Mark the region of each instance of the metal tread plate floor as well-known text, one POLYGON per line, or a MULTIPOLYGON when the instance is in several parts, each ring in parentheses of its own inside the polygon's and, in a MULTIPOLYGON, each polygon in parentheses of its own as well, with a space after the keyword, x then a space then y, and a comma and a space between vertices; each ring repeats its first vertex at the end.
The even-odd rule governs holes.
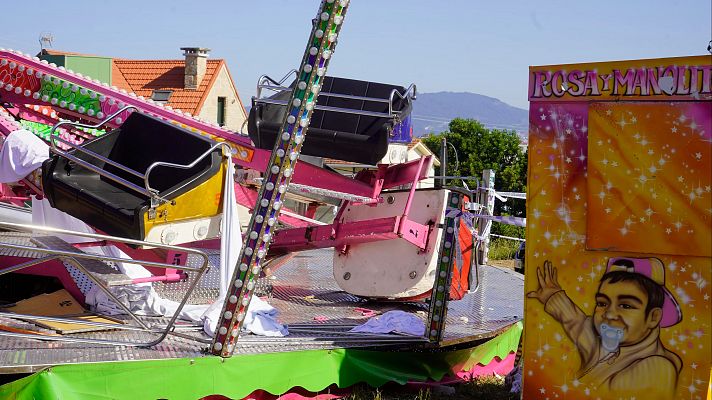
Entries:
MULTIPOLYGON (((241 335, 235 355, 260 353, 355 347, 364 348, 411 348, 425 345, 424 338, 397 335, 348 334, 348 329, 368 320, 370 312, 381 313, 395 309, 411 312, 425 320, 427 309, 425 304, 384 303, 364 300, 339 290, 332 276, 332 249, 321 249, 299 253, 275 271, 272 278, 263 280, 262 293, 267 301, 280 311, 279 320, 290 327, 290 335, 283 338, 264 337, 248 334, 241 335)), ((53 342, 7 337, 0 330, 0 373, 32 372, 47 366, 62 364, 205 357, 208 344, 172 335, 158 345, 151 348, 119 347, 73 343, 53 342)), ((443 345, 469 342, 493 336, 520 320, 523 313, 523 279, 521 275, 508 270, 494 267, 484 267, 480 270, 481 286, 476 292, 467 294, 464 299, 450 302, 443 345)), ((151 338, 151 334, 123 331, 105 331, 71 335, 103 339, 117 339, 141 342, 151 338)), ((200 284, 203 294, 196 297, 197 302, 205 301, 207 294, 214 292, 215 278, 209 272, 200 284)), ((182 325, 179 330, 185 334, 207 340, 198 328, 182 325)), ((180 292, 178 284, 174 290, 168 283, 157 288, 157 292, 170 298, 171 291, 180 292)), ((149 325, 159 326, 166 323, 167 318, 141 317, 149 325)), ((24 323, 13 320, 20 327, 24 323)))

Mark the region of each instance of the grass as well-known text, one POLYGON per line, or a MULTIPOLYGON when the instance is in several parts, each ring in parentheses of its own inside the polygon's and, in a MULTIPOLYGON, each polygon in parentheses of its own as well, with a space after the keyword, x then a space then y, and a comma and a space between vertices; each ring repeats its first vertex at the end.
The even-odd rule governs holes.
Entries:
POLYGON ((502 377, 494 376, 483 376, 461 384, 443 388, 416 388, 394 384, 389 384, 379 388, 372 388, 364 383, 354 386, 351 394, 344 398, 348 400, 451 400, 474 400, 478 399, 487 400, 518 400, 520 395, 509 392, 502 377))
POLYGON ((513 259, 515 254, 519 247, 520 243, 517 241, 499 238, 493 238, 490 243, 488 258, 492 260, 504 260, 513 259))

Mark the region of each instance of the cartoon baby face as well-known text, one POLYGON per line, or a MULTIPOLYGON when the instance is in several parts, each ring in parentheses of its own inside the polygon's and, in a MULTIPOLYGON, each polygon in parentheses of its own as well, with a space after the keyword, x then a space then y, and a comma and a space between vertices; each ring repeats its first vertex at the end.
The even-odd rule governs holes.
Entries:
POLYGON ((636 344, 645 338, 660 322, 662 312, 661 308, 653 308, 647 312, 649 297, 647 292, 634 281, 620 281, 613 283, 603 280, 596 295, 596 304, 593 316, 594 325, 599 335, 606 337, 604 330, 612 328, 621 333, 618 345, 625 346, 636 344))

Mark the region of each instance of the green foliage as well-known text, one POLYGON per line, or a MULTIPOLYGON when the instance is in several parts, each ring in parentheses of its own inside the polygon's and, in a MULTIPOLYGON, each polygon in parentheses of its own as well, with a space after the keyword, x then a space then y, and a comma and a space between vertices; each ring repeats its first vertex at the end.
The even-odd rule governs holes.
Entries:
POLYGON ((458 394, 463 398, 469 399, 506 400, 520 400, 520 394, 510 392, 504 383, 504 379, 498 376, 482 376, 471 380, 466 383, 463 388, 458 391, 458 394))
POLYGON ((512 260, 520 245, 518 241, 511 240, 499 238, 492 238, 490 245, 488 254, 488 258, 492 260, 512 260))
MULTIPOLYGON (((425 137, 421 140, 429 149, 439 156, 441 148, 441 140, 444 136, 457 150, 458 165, 452 148, 448 145, 448 163, 446 175, 480 177, 484 169, 491 169, 495 171, 495 189, 499 191, 520 192, 526 192, 527 180, 527 153, 520 148, 520 140, 515 131, 511 131, 495 129, 486 129, 478 120, 455 118, 449 124, 449 131, 425 137)), ((526 217, 525 201, 520 199, 510 199, 505 203, 496 200, 495 215, 510 215, 520 217, 526 217)), ((493 223, 492 233, 509 236, 524 237, 524 229, 497 223, 493 223)), ((465 179, 466 184, 471 188, 476 188, 477 181, 473 179, 465 179)), ((449 181, 454 184, 459 182, 449 181)))
POLYGON ((460 384, 450 386, 451 391, 438 390, 438 388, 415 388, 392 384, 387 384, 380 388, 372 388, 366 384, 357 384, 352 387, 352 393, 343 398, 350 400, 464 400, 473 400, 477 399, 488 400, 519 400, 519 394, 510 393, 502 377, 489 375, 491 376, 479 376, 460 384))
MULTIPOLYGON (((525 232, 525 228, 501 223, 494 222, 492 225, 491 233, 498 234, 498 235, 514 237, 520 238, 524 238, 525 232)), ((517 200, 520 202, 524 202, 524 200, 517 200)), ((508 200, 512 202, 512 199, 508 200)))

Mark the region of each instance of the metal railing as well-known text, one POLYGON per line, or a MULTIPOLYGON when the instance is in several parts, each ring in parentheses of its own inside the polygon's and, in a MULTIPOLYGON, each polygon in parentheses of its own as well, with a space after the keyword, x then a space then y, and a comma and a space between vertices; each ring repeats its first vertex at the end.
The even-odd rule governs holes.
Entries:
POLYGON ((155 340, 144 342, 133 342, 86 338, 25 334, 9 332, 0 332, 0 336, 6 336, 55 341, 77 342, 95 344, 140 347, 149 347, 161 343, 169 334, 173 334, 175 323, 182 310, 200 279, 207 269, 209 260, 206 253, 196 249, 123 238, 93 233, 79 232, 33 225, 0 222, 0 229, 31 233, 42 232, 91 238, 99 240, 135 245, 148 245, 163 249, 183 252, 200 257, 202 261, 199 268, 152 261, 139 260, 86 253, 79 251, 75 252, 0 242, 0 248, 34 252, 48 255, 0 270, 0 275, 16 271, 56 259, 67 262, 79 270, 105 293, 114 303, 131 317, 139 326, 110 324, 66 318, 41 316, 0 312, 0 317, 19 318, 25 320, 44 320, 84 325, 107 329, 127 330, 159 335, 155 340), (167 269, 177 269, 185 271, 195 272, 195 276, 190 283, 185 295, 180 302, 175 312, 164 329, 156 329, 148 326, 113 294, 110 289, 82 265, 80 259, 117 262, 126 262, 167 269))
MULTIPOLYGON (((180 164, 158 161, 151 164, 146 170, 144 178, 144 185, 146 190, 153 192, 155 189, 150 188, 149 179, 150 174, 155 167, 165 167, 183 169, 188 169, 192 168, 218 148, 222 148, 223 156, 227 157, 231 157, 235 151, 225 142, 220 142, 215 144, 199 156, 192 162, 189 164, 180 164)), ((197 177, 187 182, 186 185, 194 181, 197 177)), ((170 193, 166 194, 170 196, 170 193)))
POLYGON ((50 139, 51 151, 77 164, 132 190, 152 198, 157 196, 149 190, 141 187, 99 167, 87 161, 81 159, 57 146, 58 141, 73 149, 105 163, 113 166, 139 178, 144 178, 143 174, 123 165, 98 154, 81 146, 78 146, 71 142, 64 139, 59 135, 55 137, 54 132, 62 126, 68 126, 98 129, 122 113, 131 110, 139 110, 135 107, 131 106, 127 106, 112 114, 102 121, 94 125, 68 121, 61 121, 54 125, 50 132, 50 139))
MULTIPOLYGON (((353 100, 383 103, 388 105, 388 112, 377 112, 319 105, 315 105, 314 109, 318 110, 351 114, 382 118, 388 118, 399 119, 401 113, 392 108, 397 98, 404 101, 411 101, 416 99, 417 95, 416 84, 412 84, 402 93, 394 88, 390 93, 388 99, 351 95, 321 91, 319 96, 332 97, 353 100)), ((296 74, 296 70, 291 70, 283 77, 278 81, 266 75, 262 75, 258 80, 256 95, 251 99, 255 102, 278 105, 288 105, 287 100, 280 100, 265 98, 262 97, 262 90, 269 90, 276 93, 283 92, 290 92, 294 89, 283 84, 293 75, 296 74)))
MULTIPOLYGON (((157 167, 167 167, 183 169, 190 169, 209 155, 218 147, 223 147, 223 155, 232 155, 232 150, 228 143, 221 142, 214 145, 189 164, 180 164, 158 161, 151 164, 144 174, 85 148, 74 144, 58 136, 54 137, 54 132, 62 126, 66 125, 70 126, 96 129, 102 126, 122 113, 130 110, 139 111, 135 106, 126 106, 112 114, 102 121, 95 125, 66 121, 62 121, 54 125, 50 132, 50 140, 52 152, 66 158, 71 161, 119 184, 146 196, 151 199, 151 207, 155 207, 161 203, 171 202, 165 197, 171 194, 159 195, 159 191, 150 187, 149 176, 152 170, 157 167), (70 153, 61 149, 57 146, 56 141, 61 142, 75 150, 122 170, 143 180, 144 186, 139 186, 89 162, 81 159, 70 153)), ((193 178, 188 184, 198 178, 193 178)))

